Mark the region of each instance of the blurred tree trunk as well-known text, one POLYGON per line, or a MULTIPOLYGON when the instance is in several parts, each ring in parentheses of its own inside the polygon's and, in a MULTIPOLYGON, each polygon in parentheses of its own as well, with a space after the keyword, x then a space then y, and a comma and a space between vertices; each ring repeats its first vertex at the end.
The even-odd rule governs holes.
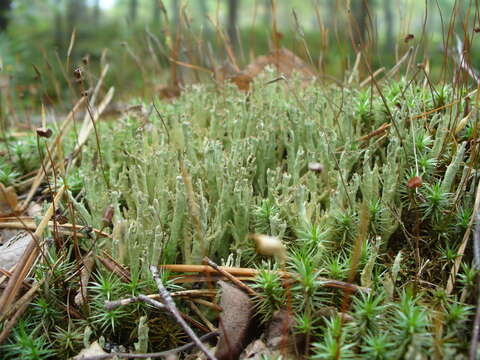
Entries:
POLYGON ((458 1, 460 2, 454 4, 454 10, 456 5, 456 11, 455 22, 456 24, 455 29, 457 33, 457 35, 461 37, 462 39, 465 35, 465 28, 468 22, 468 19, 466 19, 467 14, 468 2, 469 1, 458 1))
POLYGON ((334 28, 338 19, 337 7, 337 3, 336 0, 333 0, 328 2, 328 12, 327 10, 328 18, 325 22, 330 28, 328 32, 332 33, 336 30, 334 28))
POLYGON ((100 18, 100 0, 95 0, 93 11, 93 20, 96 27, 98 27, 100 18))
POLYGON ((130 0, 129 5, 129 15, 128 17, 131 23, 135 23, 137 17, 138 5, 138 0, 130 0))
POLYGON ((393 51, 395 46, 394 33, 394 21, 392 5, 392 1, 390 0, 385 0, 383 1, 384 9, 383 7, 384 13, 386 26, 385 41, 385 50, 389 52, 393 51))
POLYGON ((203 24, 206 29, 208 25, 208 19, 209 11, 208 4, 206 0, 198 0, 198 3, 200 12, 202 19, 202 24, 203 24))
POLYGON ((159 0, 153 0, 152 7, 153 5, 153 13, 152 18, 153 22, 155 25, 159 25, 161 21, 161 9, 160 5, 159 0))
POLYGON ((229 3, 228 12, 228 35, 231 43, 234 48, 237 47, 238 43, 237 34, 237 29, 238 11, 239 1, 237 0, 229 0, 228 5, 229 3))
POLYGON ((353 4, 352 9, 354 18, 354 22, 352 28, 354 41, 356 46, 361 46, 365 44, 366 37, 367 33, 367 24, 369 7, 370 1, 368 0, 353 0, 353 4))
POLYGON ((272 17, 271 10, 271 4, 270 0, 263 0, 263 22, 265 26, 270 26, 271 24, 272 17))
POLYGON ((172 0, 171 3, 172 8, 171 12, 173 17, 172 18, 172 22, 175 28, 176 29, 178 22, 179 24, 180 14, 180 0, 172 0))
POLYGON ((54 32, 53 34, 54 38, 54 42, 56 46, 59 51, 63 51, 62 50, 64 46, 64 34, 62 24, 62 14, 60 6, 61 0, 56 0, 55 8, 54 25, 54 32))
POLYGON ((9 20, 9 15, 12 3, 12 0, 1 0, 0 3, 0 32, 5 31, 7 28, 9 20))
POLYGON ((68 26, 67 31, 71 34, 73 30, 76 26, 80 19, 83 17, 85 8, 85 4, 83 0, 69 0, 68 4, 67 5, 67 22, 68 26))
POLYGON ((209 10, 208 1, 206 0, 198 0, 198 3, 200 15, 201 18, 200 21, 203 28, 203 37, 205 40, 204 44, 202 46, 206 52, 208 47, 206 45, 210 40, 213 36, 213 32, 208 18, 209 14, 209 10))

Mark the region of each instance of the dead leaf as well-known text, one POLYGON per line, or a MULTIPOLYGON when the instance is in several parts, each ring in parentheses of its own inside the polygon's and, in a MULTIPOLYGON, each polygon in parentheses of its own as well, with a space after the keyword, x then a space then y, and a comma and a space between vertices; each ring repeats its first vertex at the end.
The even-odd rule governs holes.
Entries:
POLYGON ((33 217, 41 217, 42 215, 42 206, 37 203, 32 201, 29 205, 26 211, 28 216, 33 217))
POLYGON ((158 92, 161 99, 170 100, 179 97, 181 93, 181 89, 177 86, 175 85, 173 86, 163 85, 158 88, 158 92))
POLYGON ((17 264, 20 258, 23 254, 27 246, 30 242, 32 240, 32 236, 28 232, 24 231, 9 231, 7 234, 7 230, 1 230, 0 237, 3 243, 0 247, 0 268, 7 270, 10 270, 13 266, 17 264))
POLYGON ((11 186, 7 188, 0 182, 0 216, 8 216, 13 214, 17 210, 18 200, 17 195, 13 187, 11 186))
POLYGON ((253 77, 247 74, 243 74, 241 73, 231 78, 231 81, 236 84, 239 89, 243 91, 248 91, 250 87, 250 83, 253 81, 253 77))
POLYGON ((407 34, 404 39, 404 43, 408 43, 410 40, 414 39, 414 35, 412 34, 407 34))
POLYGON ((298 351, 303 344, 304 347, 304 336, 299 335, 294 333, 295 320, 293 315, 287 309, 282 309, 275 312, 271 320, 262 336, 248 345, 242 353, 239 359, 243 360, 250 359, 260 360, 261 359, 275 359, 279 358, 288 359, 296 359, 298 351))
POLYGON ((127 269, 119 263, 110 255, 105 251, 103 251, 104 256, 106 257, 97 256, 97 259, 100 260, 103 265, 111 272, 115 274, 124 282, 129 283, 131 282, 131 278, 129 270, 127 269))
POLYGON ((270 65, 275 67, 277 71, 287 79, 291 78, 295 72, 299 75, 304 86, 316 78, 315 71, 299 57, 289 50, 283 47, 282 49, 273 51, 268 55, 258 57, 242 71, 236 75, 232 76, 230 80, 238 86, 240 90, 246 91, 250 89, 250 84, 254 78, 264 71, 266 67, 270 65))
POLYGON ((295 322, 294 316, 287 309, 282 309, 275 312, 264 334, 264 340, 268 348, 273 351, 280 350, 283 344, 285 346, 284 350, 286 354, 295 354, 296 350, 300 348, 300 344, 304 341, 303 336, 296 334, 294 330, 295 322))
POLYGON ((223 310, 220 316, 220 321, 219 330, 220 334, 215 355, 218 360, 226 359, 236 359, 244 348, 248 333, 248 329, 250 325, 253 314, 253 306, 249 296, 235 286, 223 281, 218 281, 221 288, 221 299, 220 304, 223 310))
POLYGON ((84 305, 84 303, 87 298, 87 294, 88 284, 95 261, 93 254, 91 252, 83 258, 83 266, 81 270, 80 281, 80 286, 74 299, 75 304, 80 307, 84 305))
POLYGON ((415 176, 411 178, 410 178, 407 184, 407 185, 409 188, 414 189, 422 186, 422 178, 419 176, 415 176))
POLYGON ((36 129, 36 132, 39 137, 48 138, 49 138, 52 136, 53 132, 50 128, 42 127, 40 127, 36 129))
POLYGON ((103 348, 99 345, 98 341, 94 341, 89 347, 84 349, 77 355, 72 359, 76 360, 80 360, 85 358, 92 357, 98 355, 102 355, 107 354, 107 352, 103 350, 103 348))
POLYGON ((249 344, 239 358, 241 360, 247 359, 254 360, 271 359, 275 358, 272 352, 266 345, 262 340, 256 340, 249 344))

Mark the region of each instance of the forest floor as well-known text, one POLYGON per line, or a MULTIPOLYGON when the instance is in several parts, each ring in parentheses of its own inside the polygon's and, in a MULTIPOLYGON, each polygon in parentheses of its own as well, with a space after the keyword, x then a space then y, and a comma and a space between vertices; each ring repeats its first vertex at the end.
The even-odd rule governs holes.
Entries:
POLYGON ((91 92, 80 98, 69 114, 48 122, 42 112, 40 127, 29 133, 10 127, 0 143, 0 357, 7 359, 86 359, 180 357, 213 359, 248 358, 380 359, 475 358, 477 346, 478 261, 480 230, 476 224, 480 199, 478 90, 458 83, 432 83, 426 71, 415 73, 406 62, 360 82, 357 65, 343 82, 327 83, 315 78, 315 72, 293 54, 284 50, 259 58, 230 80, 163 89, 164 100, 146 102, 134 99, 111 112, 115 89, 104 87, 105 72, 91 92))

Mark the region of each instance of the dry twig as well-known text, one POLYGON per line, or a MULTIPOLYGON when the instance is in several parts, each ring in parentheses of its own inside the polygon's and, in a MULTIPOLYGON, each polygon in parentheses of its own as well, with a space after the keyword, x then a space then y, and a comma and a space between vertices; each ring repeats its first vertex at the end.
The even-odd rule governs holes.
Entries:
POLYGON ((457 252, 458 255, 452 267, 447 284, 446 291, 448 295, 452 292, 454 287, 457 274, 460 267, 467 244, 471 234, 472 228, 479 212, 480 202, 480 180, 478 184, 477 183, 476 196, 473 211, 471 218, 461 243, 457 252))
POLYGON ((208 359, 212 360, 216 360, 215 356, 210 352, 184 320, 178 310, 169 292, 165 288, 159 276, 158 270, 156 266, 151 266, 150 269, 153 277, 157 285, 160 294, 164 300, 164 304, 166 308, 197 346, 204 352, 208 359))
MULTIPOLYGON (((159 268, 175 272, 182 272, 205 273, 209 274, 217 272, 208 265, 194 265, 172 264, 158 266, 159 268)), ((371 289, 359 286, 355 284, 345 282, 321 277, 317 279, 322 282, 322 286, 329 288, 336 288, 345 290, 369 292, 371 289)), ((240 268, 219 266, 219 268, 238 278, 244 278, 242 279, 253 281, 255 277, 259 272, 258 270, 250 268, 240 268)), ((291 273, 280 271, 279 274, 285 278, 292 278, 291 273)), ((197 277, 193 276, 194 281, 201 281, 201 277, 197 277)), ((206 277, 203 281, 209 281, 206 277)))
POLYGON ((223 275, 240 288, 249 294, 253 296, 258 295, 255 291, 245 284, 226 271, 222 269, 215 263, 207 257, 204 257, 203 261, 222 275, 223 275))
MULTIPOLYGON (((176 292, 171 294, 172 297, 179 297, 184 296, 188 297, 195 296, 215 296, 216 292, 215 290, 187 290, 183 291, 176 292)), ((112 310, 118 307, 130 304, 139 301, 139 297, 132 297, 113 301, 105 301, 105 305, 108 310, 112 310)), ((151 299, 161 299, 160 294, 150 294, 145 296, 151 299)))
POLYGON ((5 290, 0 298, 0 313, 5 313, 15 300, 23 281, 36 260, 41 249, 38 242, 48 224, 48 222, 54 213, 54 204, 57 205, 63 195, 65 188, 63 186, 56 195, 52 203, 45 214, 35 232, 31 241, 26 248, 12 276, 9 281, 5 290))
POLYGON ((83 267, 81 271, 80 280, 80 286, 74 299, 75 304, 78 306, 83 306, 87 297, 88 284, 95 262, 95 260, 92 252, 90 252, 82 259, 83 267))
MULTIPOLYGON (((476 314, 475 318, 472 332, 472 336, 470 348, 470 352, 469 356, 470 360, 475 360, 477 357, 478 342, 478 338, 480 330, 480 296, 477 305, 476 314)), ((474 241, 474 256, 475 266, 477 270, 480 268, 480 214, 477 213, 475 217, 476 224, 475 225, 475 229, 473 237, 474 241)), ((477 274, 477 286, 480 285, 480 278, 477 274)))
MULTIPOLYGON (((0 228, 9 229, 16 229, 35 230, 37 227, 35 221, 32 217, 20 217, 16 218, 2 218, 0 222, 0 228)), ((48 225, 51 229, 55 226, 59 229, 59 233, 62 234, 70 235, 74 232, 76 232, 78 237, 85 237, 85 235, 80 232, 84 227, 80 225, 74 225, 69 223, 61 224, 56 224, 52 221, 48 221, 48 225)), ((92 232, 96 234, 96 236, 100 237, 104 237, 108 238, 110 235, 100 230, 96 229, 92 229, 92 232)))

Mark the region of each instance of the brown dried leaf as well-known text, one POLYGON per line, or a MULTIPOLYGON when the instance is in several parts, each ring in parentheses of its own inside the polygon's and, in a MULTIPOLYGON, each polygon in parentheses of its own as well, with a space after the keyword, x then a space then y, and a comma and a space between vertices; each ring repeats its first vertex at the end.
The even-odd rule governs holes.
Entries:
POLYGON ((281 75, 288 79, 295 73, 299 74, 305 86, 306 84, 316 77, 314 70, 299 57, 285 47, 277 51, 273 51, 268 55, 258 57, 242 71, 231 78, 231 81, 235 83, 240 89, 245 91, 249 90, 250 84, 256 76, 263 72, 268 65, 274 66, 281 75))
POLYGON ((302 336, 294 334, 295 319, 291 313, 285 309, 281 309, 275 312, 265 332, 264 341, 270 350, 280 350, 283 344, 285 347, 285 351, 292 354, 295 353, 295 349, 298 348, 302 340, 302 336))
POLYGON ((53 133, 51 129, 50 128, 40 127, 36 129, 36 132, 39 137, 49 138, 51 137, 53 133))
POLYGON ((422 183, 422 178, 418 176, 415 176, 408 180, 407 186, 412 189, 417 188, 422 186, 423 182, 422 183))
POLYGON ((218 281, 222 292, 220 304, 223 310, 220 316, 220 323, 219 330, 220 334, 215 355, 218 360, 226 359, 236 359, 245 347, 245 342, 253 314, 253 306, 249 296, 235 286, 223 281, 218 281))
POLYGON ((80 307, 84 305, 84 303, 87 298, 87 294, 88 284, 92 271, 94 264, 95 264, 95 260, 92 253, 88 253, 83 260, 83 266, 81 270, 80 281, 80 286, 74 299, 75 304, 80 307))
POLYGON ((13 187, 6 188, 1 182, 0 184, 0 216, 8 216, 13 214, 17 210, 18 200, 17 195, 13 187))
POLYGON ((122 281, 126 283, 130 283, 131 279, 129 271, 116 261, 109 255, 104 251, 105 258, 97 255, 97 259, 110 271, 119 277, 122 281))
POLYGON ((245 74, 239 73, 239 74, 232 77, 231 81, 236 84, 239 89, 243 91, 248 91, 250 87, 250 83, 253 81, 253 77, 247 74, 245 74))
POLYGON ((414 39, 414 35, 412 34, 407 34, 404 39, 404 42, 407 43, 411 40, 414 39))
POLYGON ((161 99, 170 100, 179 97, 181 93, 181 89, 177 86, 175 85, 173 86, 163 85, 158 88, 158 92, 161 99))

